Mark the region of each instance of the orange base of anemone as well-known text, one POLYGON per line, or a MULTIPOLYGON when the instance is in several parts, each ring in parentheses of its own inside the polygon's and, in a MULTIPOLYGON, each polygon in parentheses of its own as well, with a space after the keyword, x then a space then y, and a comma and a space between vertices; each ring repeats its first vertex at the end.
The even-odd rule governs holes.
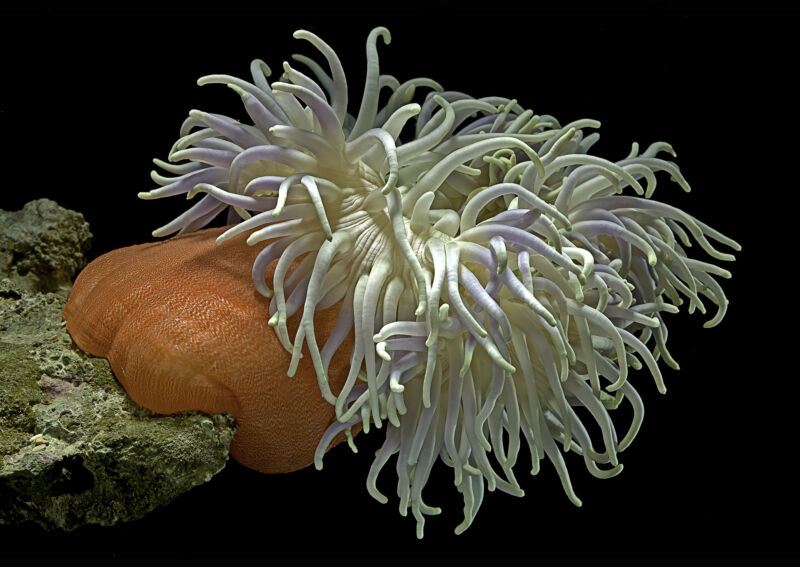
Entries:
MULTIPOLYGON (((208 229, 163 241, 122 248, 106 254, 93 261, 78 275, 63 314, 68 331, 79 348, 91 354, 108 359, 116 376, 133 400, 152 411, 166 414, 192 410, 234 414, 240 428, 231 445, 231 455, 243 465, 267 473, 289 472, 311 465, 319 439, 334 419, 334 408, 322 398, 307 348, 294 378, 286 375, 291 356, 282 346, 269 324, 269 301, 256 291, 251 280, 251 266, 262 246, 246 246, 246 235, 240 235, 217 246, 215 240, 226 228, 208 229)), ((333 392, 338 393, 347 375, 353 338, 347 338, 333 358, 329 370, 333 392)), ((321 346, 333 329, 340 309, 337 305, 315 315, 316 336, 321 346)), ((301 312, 287 321, 291 337, 297 329, 301 312)), ((267 283, 271 283, 275 263, 266 272, 267 283)), ((332 445, 345 439, 341 434, 332 445)))

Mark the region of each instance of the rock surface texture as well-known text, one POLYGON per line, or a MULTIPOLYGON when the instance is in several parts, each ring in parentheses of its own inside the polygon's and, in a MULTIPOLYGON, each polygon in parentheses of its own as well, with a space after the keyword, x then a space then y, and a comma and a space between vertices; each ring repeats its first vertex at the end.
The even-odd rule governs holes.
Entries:
POLYGON ((57 292, 68 294, 74 276, 86 263, 85 254, 90 248, 92 236, 89 227, 82 214, 66 209, 49 199, 39 199, 28 203, 19 211, 9 212, 0 209, 0 277, 9 278, 21 290, 35 292, 57 292))
POLYGON ((0 523, 35 522, 47 528, 73 529, 85 524, 108 525, 141 517, 208 479, 224 468, 236 426, 229 415, 207 415, 193 412, 168 416, 155 415, 133 403, 115 379, 106 360, 87 356, 75 347, 61 320, 71 279, 82 265, 91 234, 82 216, 45 199, 29 203, 22 211, 11 213, 0 210, 0 523))

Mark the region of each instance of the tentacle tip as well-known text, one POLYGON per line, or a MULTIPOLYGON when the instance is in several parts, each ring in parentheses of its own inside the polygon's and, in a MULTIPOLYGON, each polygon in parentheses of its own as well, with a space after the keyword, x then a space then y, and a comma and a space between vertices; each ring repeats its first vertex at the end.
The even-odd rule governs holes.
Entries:
POLYGON ((388 45, 391 43, 391 33, 386 27, 380 26, 373 31, 377 32, 384 41, 385 44, 388 45))
POLYGON ((245 96, 247 93, 240 87, 239 86, 232 83, 227 83, 225 84, 235 92, 241 96, 245 96))

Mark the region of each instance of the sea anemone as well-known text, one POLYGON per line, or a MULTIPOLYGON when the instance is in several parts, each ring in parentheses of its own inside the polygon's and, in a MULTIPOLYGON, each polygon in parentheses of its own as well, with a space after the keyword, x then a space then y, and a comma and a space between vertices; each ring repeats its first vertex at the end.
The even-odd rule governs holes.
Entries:
POLYGON ((663 313, 676 313, 686 297, 689 311, 706 312, 706 300, 718 308, 705 327, 720 323, 729 303, 715 277, 730 278, 729 271, 686 254, 693 238, 712 259, 730 261, 735 258, 714 248, 712 240, 739 251, 740 245, 685 212, 652 199, 658 171, 664 171, 687 192, 691 189, 675 164, 657 155, 674 153, 669 143, 655 142, 642 152, 635 142, 628 156, 616 163, 587 153, 599 138, 596 120, 584 119, 562 125, 553 117, 526 110, 515 100, 495 96, 479 98, 444 89, 432 79, 417 78, 402 82, 379 71, 377 42, 391 42, 387 28, 376 28, 367 36, 367 77, 357 116, 348 113, 348 85, 340 60, 328 44, 310 31, 297 31, 293 37, 310 42, 326 60, 330 73, 310 57, 293 56, 310 70, 310 76, 284 62, 280 79, 269 84, 270 69, 261 59, 251 62, 252 83, 229 75, 205 75, 197 84, 224 84, 239 95, 252 124, 197 110, 191 111, 166 161, 153 160, 172 177, 152 172, 158 188, 138 195, 145 199, 204 194, 196 205, 152 234, 161 236, 198 230, 227 209, 232 226, 217 242, 251 230, 246 243, 263 247, 252 267, 253 285, 269 301, 270 325, 292 357, 285 380, 291 380, 305 346, 313 362, 321 396, 335 408, 336 419, 319 441, 314 464, 320 469, 327 445, 344 431, 355 449, 350 429, 360 423, 364 432, 385 428, 385 439, 366 478, 368 492, 381 503, 388 500, 376 487, 377 476, 395 454, 401 515, 411 509, 421 538, 426 515, 440 512, 424 502, 422 493, 437 458, 453 470, 454 484, 464 498, 464 519, 455 532, 469 528, 488 489, 523 496, 514 472, 524 444, 528 447, 532 475, 546 456, 554 466, 570 501, 581 504, 572 487, 562 451, 580 454, 591 475, 605 479, 621 472, 618 454, 630 445, 642 424, 643 404, 627 373, 646 365, 660 393, 666 391, 657 360, 679 367, 669 352, 663 313), (348 336, 355 338, 348 375, 338 396, 331 390, 327 369, 333 355, 348 336), (315 337, 315 312, 341 304, 334 330, 322 346, 315 337), (610 414, 625 400, 632 408, 632 423, 620 436, 610 414), (294 312, 303 314, 297 333, 290 337, 286 321, 294 312), (422 88, 430 89, 421 103, 410 102, 422 88), (264 270, 275 261, 274 278, 267 283, 264 270), (378 102, 383 89, 391 93, 383 106, 378 102))

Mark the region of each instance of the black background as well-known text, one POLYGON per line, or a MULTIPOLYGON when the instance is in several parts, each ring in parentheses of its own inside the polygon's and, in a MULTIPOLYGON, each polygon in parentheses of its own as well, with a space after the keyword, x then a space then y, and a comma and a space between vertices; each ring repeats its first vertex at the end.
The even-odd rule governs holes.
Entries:
POLYGON ((220 85, 197 87, 197 77, 220 72, 247 78, 251 58, 264 58, 277 76, 292 52, 317 56, 311 45, 290 37, 295 28, 314 30, 338 52, 348 74, 352 111, 357 110, 365 70, 364 45, 370 28, 385 24, 393 34, 391 46, 379 45, 382 71, 401 80, 423 75, 475 96, 515 96, 524 107, 556 116, 563 123, 586 117, 602 121, 601 140, 591 152, 615 161, 626 156, 632 142, 669 141, 693 190, 688 195, 662 177, 655 198, 680 207, 744 245, 724 286, 732 305, 724 322, 713 330, 702 329, 702 314, 668 316, 671 350, 683 367, 679 373, 663 368, 668 394, 660 396, 645 371, 631 376, 645 400, 646 418, 639 437, 621 457, 626 469, 618 477, 604 481, 591 478, 578 457, 567 459, 574 487, 584 506, 576 509, 564 495, 553 467, 545 461, 537 478, 524 474, 526 455, 521 455, 517 475, 527 495, 521 499, 489 492, 472 527, 460 537, 451 533, 462 517, 462 503, 452 484, 451 470, 439 464, 425 491, 427 503, 444 507, 442 516, 428 518, 424 540, 416 541, 414 519, 398 515, 393 459, 378 483, 391 502, 382 506, 367 495, 364 482, 379 435, 359 436, 357 456, 341 445, 326 456, 324 469, 267 477, 231 463, 218 476, 140 521, 108 528, 86 527, 70 533, 44 531, 34 526, 0 526, 0 554, 165 555, 470 555, 524 555, 533 558, 561 555, 760 555, 789 553, 794 543, 790 520, 797 511, 797 491, 787 465, 796 447, 791 401, 797 370, 781 342, 793 334, 795 278, 789 267, 797 241, 781 234, 793 227, 794 158, 784 157, 797 109, 789 104, 788 81, 797 69, 796 14, 654 10, 620 11, 524 11, 499 2, 486 12, 422 10, 386 13, 352 12, 57 12, 8 13, 0 15, 0 127, 3 160, 0 208, 14 211, 31 199, 47 197, 84 214, 95 234, 91 258, 115 248, 151 240, 150 233, 188 207, 181 197, 153 202, 138 200, 136 193, 155 187, 149 177, 152 157, 165 157, 192 107, 246 119, 237 95, 220 85))

